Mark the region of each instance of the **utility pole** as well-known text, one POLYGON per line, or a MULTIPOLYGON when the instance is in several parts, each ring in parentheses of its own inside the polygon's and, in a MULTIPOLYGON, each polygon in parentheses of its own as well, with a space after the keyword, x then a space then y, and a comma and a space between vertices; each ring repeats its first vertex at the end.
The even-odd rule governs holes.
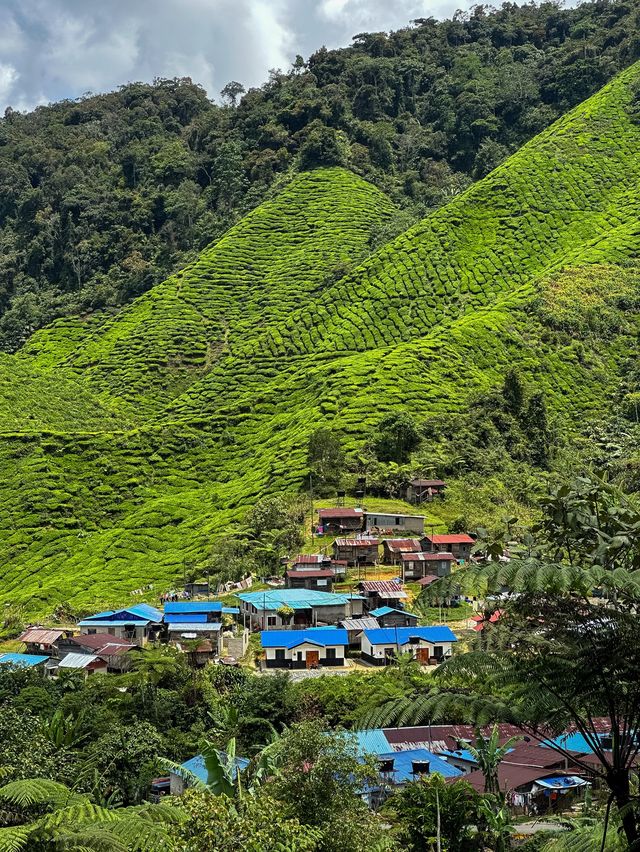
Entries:
POLYGON ((310 471, 309 481, 310 479, 310 492, 311 514, 311 533, 312 545, 314 541, 314 506, 313 483, 313 475, 310 471))

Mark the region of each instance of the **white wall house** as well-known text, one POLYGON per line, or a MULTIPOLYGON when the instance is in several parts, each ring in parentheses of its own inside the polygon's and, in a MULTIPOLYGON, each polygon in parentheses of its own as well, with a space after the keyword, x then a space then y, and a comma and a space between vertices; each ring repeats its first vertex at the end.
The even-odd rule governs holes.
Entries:
POLYGON ((344 666, 346 649, 348 645, 348 635, 347 630, 335 628, 313 628, 308 630, 294 631, 275 631, 271 630, 263 631, 261 635, 262 644, 265 655, 266 668, 315 668, 321 666, 344 666))
POLYGON ((363 659, 375 665, 387 665, 397 654, 411 653, 413 657, 425 665, 434 659, 439 662, 451 656, 453 643, 458 640, 449 627, 439 626, 432 627, 413 627, 381 628, 363 631, 361 642, 361 650, 363 659))

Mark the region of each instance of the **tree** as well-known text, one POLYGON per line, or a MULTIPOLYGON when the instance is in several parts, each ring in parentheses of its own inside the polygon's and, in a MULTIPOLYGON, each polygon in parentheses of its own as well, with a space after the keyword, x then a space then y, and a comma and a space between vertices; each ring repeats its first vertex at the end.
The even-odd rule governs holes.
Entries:
POLYGON ((221 95, 224 101, 228 103, 231 107, 235 108, 237 104, 237 100, 240 95, 245 93, 246 91, 245 87, 240 83, 236 81, 231 81, 225 85, 221 91, 221 95))
POLYGON ((307 462, 318 484, 336 488, 340 483, 344 461, 344 455, 340 438, 328 428, 319 428, 313 432, 309 438, 307 453, 307 462))
POLYGON ((451 852, 465 852, 472 848, 472 827, 477 821, 480 798, 471 786, 463 780, 450 785, 438 773, 408 784, 388 800, 383 812, 393 815, 399 824, 402 848, 414 852, 423 852, 436 848, 437 836, 441 836, 442 848, 451 852))
POLYGON ((364 786, 377 780, 377 772, 359 758, 355 742, 348 734, 327 732, 318 722, 306 722, 293 726, 278 742, 274 749, 274 755, 279 767, 278 774, 268 786, 270 793, 285 804, 287 812, 294 818, 319 831, 321 839, 320 849, 330 852, 358 852, 372 849, 381 834, 381 826, 362 800, 361 793, 364 786))
POLYGON ((161 848, 170 848, 170 832, 185 818, 181 810, 171 806, 146 804, 133 808, 109 809, 93 804, 87 796, 77 794, 64 785, 48 779, 36 778, 12 782, 0 788, 0 801, 3 806, 3 819, 11 824, 0 829, 0 849, 10 852, 30 852, 30 850, 62 848, 72 850, 99 849, 105 852, 122 852, 133 847, 140 852, 154 852, 161 848))
POLYGON ((524 401, 524 388, 517 370, 510 369, 505 376, 502 393, 508 409, 514 416, 518 416, 522 409, 524 401))
POLYGON ((409 414, 402 412, 388 414, 379 424, 373 439, 373 446, 377 457, 380 461, 401 464, 408 462, 412 453, 420 446, 421 438, 417 425, 409 414))
POLYGON ((257 797, 246 797, 239 801, 225 796, 217 796, 190 789, 181 799, 181 804, 189 818, 179 828, 180 839, 191 852, 236 852, 241 849, 245 852, 312 852, 325 848, 318 845, 320 832, 286 813, 283 803, 275 800, 265 793, 257 797))
POLYGON ((498 767, 506 755, 521 738, 517 736, 511 737, 503 745, 499 744, 500 738, 498 726, 493 727, 489 737, 484 737, 480 729, 476 728, 475 734, 476 740, 474 745, 464 743, 464 748, 469 751, 477 764, 484 777, 485 783, 485 793, 497 795, 500 791, 498 773, 498 767))
POLYGON ((345 164, 345 155, 335 130, 318 123, 313 123, 307 137, 300 149, 299 162, 301 170, 311 170, 318 167, 339 166, 345 164))

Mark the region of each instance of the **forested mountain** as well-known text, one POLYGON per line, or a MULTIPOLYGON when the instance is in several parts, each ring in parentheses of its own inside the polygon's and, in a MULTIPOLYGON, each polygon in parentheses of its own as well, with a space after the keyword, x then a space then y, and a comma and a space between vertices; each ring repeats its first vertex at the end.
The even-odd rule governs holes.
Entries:
POLYGON ((639 1, 627 2, 595 2, 564 10, 553 3, 519 6, 510 3, 495 11, 479 6, 448 21, 422 20, 393 34, 358 34, 350 48, 318 51, 306 60, 299 57, 288 72, 274 71, 264 86, 244 94, 234 83, 224 88, 224 106, 214 105, 201 88, 188 80, 128 84, 116 92, 55 104, 25 115, 8 110, 0 124, 0 348, 13 352, 38 328, 55 318, 124 305, 178 269, 300 170, 319 165, 342 165, 377 185, 399 209, 368 236, 375 247, 452 198, 640 56, 639 1))
POLYGON ((492 173, 376 251, 370 247, 394 223, 397 207, 377 187, 340 165, 300 173, 187 266, 115 314, 61 320, 34 334, 20 352, 0 360, 1 463, 0 502, 0 562, 3 566, 1 601, 19 602, 38 613, 62 601, 82 607, 119 601, 125 591, 151 582, 162 588, 184 574, 198 575, 209 567, 214 542, 238 529, 248 511, 262 496, 298 492, 309 481, 308 438, 321 426, 342 441, 350 475, 382 465, 388 477, 404 463, 403 472, 432 470, 452 476, 477 524, 483 508, 469 497, 474 475, 492 483, 488 501, 495 504, 501 486, 532 500, 531 481, 552 467, 563 444, 576 464, 586 429, 629 408, 628 429, 632 432, 638 373, 640 209, 640 123, 637 110, 640 64, 636 64, 521 148, 492 173), (401 458, 370 440, 386 415, 406 417, 417 433, 401 458))

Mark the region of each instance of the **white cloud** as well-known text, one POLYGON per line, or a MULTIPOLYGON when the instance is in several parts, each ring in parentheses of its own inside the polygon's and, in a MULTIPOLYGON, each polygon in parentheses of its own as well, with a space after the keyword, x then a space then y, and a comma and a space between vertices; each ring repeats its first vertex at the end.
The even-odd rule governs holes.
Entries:
POLYGON ((248 87, 263 83, 270 67, 286 68, 298 52, 306 56, 323 45, 333 47, 349 44, 353 35, 364 30, 388 30, 406 26, 413 17, 449 13, 460 5, 454 0, 273 0, 0 0, 0 111, 8 104, 19 109, 66 97, 75 98, 87 91, 106 91, 133 80, 151 80, 155 77, 191 76, 214 98, 229 79, 236 79, 248 87))

